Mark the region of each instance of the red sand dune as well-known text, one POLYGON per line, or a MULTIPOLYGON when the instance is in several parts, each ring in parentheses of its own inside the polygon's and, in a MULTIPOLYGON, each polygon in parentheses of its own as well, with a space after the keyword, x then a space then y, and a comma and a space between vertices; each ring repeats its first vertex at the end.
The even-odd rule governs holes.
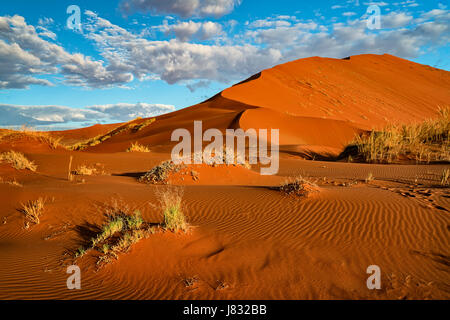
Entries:
MULTIPOLYGON (((0 166, 0 299, 349 299, 450 299, 450 189, 440 185, 442 173, 450 165, 387 165, 303 160, 297 156, 301 151, 335 156, 358 131, 381 127, 391 121, 404 123, 422 120, 437 115, 438 106, 450 105, 450 73, 387 55, 361 55, 345 60, 318 58, 301 59, 266 70, 197 105, 157 117, 155 122, 139 131, 124 130, 101 143, 82 151, 55 149, 28 139, 0 140, 0 152, 11 150, 21 151, 38 166, 36 172, 14 169, 3 162, 0 166), (170 133, 177 128, 193 129, 193 120, 203 120, 203 128, 280 128, 280 170, 276 176, 260 176, 257 164, 250 170, 242 167, 193 165, 173 175, 170 182, 184 187, 183 210, 193 230, 187 234, 167 232, 158 233, 140 241, 115 261, 96 271, 94 252, 76 261, 82 271, 82 290, 68 290, 66 286, 66 266, 73 263, 74 251, 93 236, 93 231, 105 221, 102 205, 113 199, 122 199, 129 205, 139 207, 146 222, 161 222, 162 215, 156 192, 165 186, 140 183, 137 178, 156 165, 170 158, 170 133), (289 177, 299 175, 316 182, 321 190, 308 197, 298 198, 285 195, 273 188, 289 177), (39 197, 47 199, 40 224, 24 229, 24 215, 19 211, 21 204, 39 197), (368 290, 366 268, 373 264, 379 265, 382 273, 382 290, 368 290), (85 165, 101 168, 104 172, 68 180, 69 157, 73 156, 72 169, 85 165), (123 152, 135 141, 150 147, 150 153, 123 152), (193 179, 191 169, 196 171, 199 180, 193 179), (370 182, 364 181, 370 175, 376 178, 370 182), (22 186, 9 183, 15 179, 22 186)), ((114 124, 53 133, 68 142, 77 142, 103 134, 121 124, 114 124)))
MULTIPOLYGON (((212 127, 224 130, 228 128, 280 128, 280 149, 313 149, 316 153, 337 154, 359 131, 375 128, 380 128, 389 123, 407 123, 420 121, 437 116, 439 106, 449 105, 450 99, 450 72, 415 63, 386 54, 384 55, 365 55, 353 56, 348 59, 336 59, 315 57, 293 61, 265 70, 254 76, 225 90, 204 102, 197 105, 157 117, 155 123, 135 134, 124 132, 99 145, 89 148, 89 151, 111 152, 125 150, 132 142, 137 141, 143 144, 161 146, 167 145, 172 131, 177 128, 193 129, 193 120, 202 120, 204 129, 212 127)), ((73 136, 85 129, 70 131, 73 136)))

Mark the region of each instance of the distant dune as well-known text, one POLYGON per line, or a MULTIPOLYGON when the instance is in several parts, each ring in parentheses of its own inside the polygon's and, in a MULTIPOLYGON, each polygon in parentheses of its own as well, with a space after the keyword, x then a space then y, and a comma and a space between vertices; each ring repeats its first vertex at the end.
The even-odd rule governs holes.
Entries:
MULTIPOLYGON (((170 146, 170 133, 177 128, 193 129, 193 120, 203 120, 204 129, 212 127, 224 130, 228 128, 280 128, 280 150, 297 151, 311 150, 318 154, 336 155, 359 131, 382 127, 389 123, 407 123, 416 122, 437 116, 438 106, 450 105, 450 72, 419 64, 390 55, 378 55, 368 54, 339 59, 313 57, 289 62, 261 72, 221 92, 215 96, 199 104, 172 113, 159 116, 154 124, 134 134, 124 132, 109 139, 104 143, 89 148, 90 151, 106 152, 123 151, 133 140, 145 144, 158 145, 162 148, 170 146)), ((93 136, 102 132, 102 128, 111 129, 111 125, 61 132, 68 140, 93 136)))

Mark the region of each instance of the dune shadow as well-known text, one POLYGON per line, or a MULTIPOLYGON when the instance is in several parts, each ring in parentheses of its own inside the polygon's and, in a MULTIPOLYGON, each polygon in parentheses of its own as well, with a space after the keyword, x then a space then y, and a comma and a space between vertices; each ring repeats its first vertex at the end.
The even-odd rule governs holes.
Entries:
POLYGON ((139 178, 145 174, 147 172, 125 172, 127 173, 113 174, 111 175, 113 176, 117 176, 130 177, 138 179, 139 178))
POLYGON ((80 245, 84 246, 89 244, 92 238, 96 237, 101 231, 101 229, 98 225, 90 223, 86 221, 81 224, 74 227, 74 231, 79 235, 82 240, 81 239, 80 245))

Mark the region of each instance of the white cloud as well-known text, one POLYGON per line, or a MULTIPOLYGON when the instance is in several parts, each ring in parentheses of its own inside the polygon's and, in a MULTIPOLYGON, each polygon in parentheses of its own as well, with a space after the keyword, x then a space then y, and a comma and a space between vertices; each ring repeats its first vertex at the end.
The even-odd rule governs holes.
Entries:
POLYGON ((81 54, 70 54, 62 47, 41 38, 41 36, 53 38, 53 34, 43 29, 46 34, 42 35, 37 33, 36 28, 26 23, 23 17, 16 15, 12 17, 8 16, 0 17, 0 88, 27 88, 29 84, 51 85, 48 80, 38 79, 35 75, 62 73, 65 77, 66 82, 70 84, 94 87, 101 87, 129 82, 133 79, 133 75, 117 66, 112 64, 105 67, 102 61, 95 61, 81 54))
POLYGON ((259 71, 265 67, 273 65, 280 61, 281 54, 278 50, 271 48, 261 48, 250 44, 234 45, 207 45, 183 42, 176 39, 168 41, 153 41, 138 37, 100 17, 92 13, 85 28, 87 37, 94 41, 105 59, 112 65, 122 65, 138 79, 143 79, 146 75, 155 74, 168 83, 172 84, 181 81, 200 79, 205 80, 215 80, 223 82, 227 82, 238 79, 245 75, 250 75, 259 71))
POLYGON ((161 15, 170 14, 178 15, 183 18, 192 17, 204 17, 209 16, 220 17, 231 12, 234 8, 240 4, 241 0, 123 0, 120 7, 123 13, 130 14, 136 12, 148 12, 161 15))
POLYGON ((0 112, 2 115, 0 122, 0 126, 17 126, 26 125, 40 127, 50 127, 56 125, 65 125, 69 124, 76 126, 76 122, 83 126, 98 123, 121 122, 130 120, 139 117, 150 117, 174 111, 175 107, 171 105, 139 103, 133 104, 127 103, 88 106, 83 108, 72 108, 64 106, 25 106, 4 104, 0 104, 0 112))
POLYGON ((86 107, 86 108, 92 111, 97 111, 107 116, 107 118, 115 120, 125 121, 133 119, 137 117, 141 117, 143 118, 155 116, 169 112, 175 111, 175 107, 171 105, 158 104, 138 103, 134 104, 126 103, 118 103, 116 104, 97 105, 86 107))
POLYGON ((40 25, 44 26, 48 25, 52 25, 54 22, 54 20, 53 19, 48 17, 43 17, 45 18, 39 18, 38 23, 40 25))
POLYGON ((165 31, 167 34, 174 33, 177 39, 181 41, 188 41, 194 39, 207 40, 213 38, 222 34, 222 27, 219 23, 211 22, 212 21, 203 22, 185 21, 170 25, 166 24, 161 27, 161 30, 165 31))
POLYGON ((395 13, 397 12, 392 12, 387 15, 382 16, 381 19, 382 28, 396 28, 403 27, 407 25, 413 21, 413 17, 403 12, 395 13))
POLYGON ((357 18, 331 25, 319 23, 312 20, 302 21, 293 16, 274 16, 249 22, 243 30, 228 37, 220 24, 215 22, 191 21, 177 22, 175 18, 151 30, 175 35, 175 39, 160 41, 144 36, 143 32, 136 34, 118 26, 90 11, 84 13, 83 35, 95 45, 103 60, 95 60, 81 54, 70 54, 62 47, 44 39, 39 33, 46 30, 27 25, 21 16, 0 17, 0 88, 25 88, 30 84, 51 85, 49 81, 40 76, 47 74, 63 74, 65 83, 94 88, 123 85, 135 79, 142 81, 163 80, 170 84, 179 83, 189 85, 190 91, 212 80, 227 83, 241 79, 277 64, 291 60, 315 55, 338 58, 363 53, 389 53, 406 58, 414 57, 421 53, 422 48, 432 49, 449 42, 450 14, 448 10, 436 9, 424 13, 416 20, 409 13, 393 12, 382 16, 382 29, 374 31, 368 29, 365 19, 357 18), (214 39, 213 44, 190 43, 186 41, 214 39))

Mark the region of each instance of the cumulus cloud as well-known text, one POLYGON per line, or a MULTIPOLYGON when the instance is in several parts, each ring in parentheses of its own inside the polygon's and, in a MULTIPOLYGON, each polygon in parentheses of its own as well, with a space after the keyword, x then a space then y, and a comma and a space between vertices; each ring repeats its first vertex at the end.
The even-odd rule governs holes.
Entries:
POLYGON ((88 106, 83 108, 72 108, 65 106, 25 106, 5 104, 0 104, 0 112, 2 116, 0 119, 0 125, 12 127, 26 125, 30 126, 50 128, 55 125, 63 126, 66 125, 77 126, 77 124, 83 126, 98 123, 121 122, 130 120, 139 117, 150 117, 174 111, 175 107, 171 105, 140 103, 133 104, 127 103, 88 106))
POLYGON ((41 75, 52 74, 62 74, 67 84, 95 88, 124 85, 135 79, 142 81, 162 80, 170 84, 177 83, 189 84, 189 90, 195 90, 201 84, 217 81, 225 83, 239 80, 277 64, 291 60, 315 55, 339 58, 360 53, 389 53, 406 58, 418 56, 423 48, 432 49, 449 42, 450 28, 450 12, 442 8, 422 13, 416 18, 406 12, 393 12, 382 16, 382 30, 369 30, 364 18, 356 18, 330 25, 319 23, 313 20, 300 20, 293 16, 274 16, 249 22, 244 29, 230 36, 226 35, 221 24, 209 21, 190 21, 178 22, 173 19, 153 29, 176 37, 165 41, 156 40, 141 33, 134 33, 114 24, 90 11, 84 13, 83 35, 95 46, 103 60, 96 60, 78 53, 70 54, 63 47, 43 38, 44 26, 33 27, 27 24, 21 16, 0 17, 0 88, 25 88, 30 85, 53 85, 41 75), (214 39, 214 43, 192 43, 193 39, 199 40, 214 39))
POLYGON ((389 13, 389 14, 382 16, 381 20, 382 26, 382 28, 397 28, 405 26, 409 24, 413 19, 413 17, 403 12, 398 13, 394 12, 389 13))
POLYGON ((176 24, 168 25, 167 24, 162 26, 161 29, 166 32, 166 34, 174 33, 177 39, 181 41, 188 41, 194 39, 207 40, 222 34, 222 27, 219 23, 211 22, 212 21, 202 22, 186 21, 184 22, 180 22, 176 24))
POLYGON ((148 75, 155 74, 161 79, 170 84, 188 80, 214 80, 224 82, 228 82, 259 71, 264 67, 271 66, 280 61, 281 54, 278 50, 271 48, 261 48, 250 44, 234 45, 222 45, 218 44, 210 45, 183 42, 176 39, 172 39, 168 41, 153 41, 134 35, 122 28, 109 22, 93 13, 89 14, 89 23, 85 26, 86 37, 94 41, 105 59, 112 65, 123 66, 137 78, 142 79, 148 75))
POLYGON ((8 16, 0 17, 0 88, 27 88, 29 84, 52 85, 49 81, 38 78, 34 75, 54 74, 60 72, 65 76, 66 82, 70 84, 94 87, 102 87, 129 82, 133 79, 132 74, 113 64, 105 66, 102 61, 95 61, 88 57, 81 54, 70 54, 63 47, 43 39, 42 36, 54 38, 53 34, 43 27, 38 28, 46 34, 39 34, 34 26, 28 25, 22 16, 16 15, 12 17, 8 16))
POLYGON ((118 103, 116 104, 96 105, 87 107, 90 111, 94 111, 99 112, 104 115, 108 118, 112 120, 116 120, 125 121, 133 119, 137 117, 142 117, 142 118, 155 116, 169 112, 175 111, 175 107, 171 105, 159 104, 138 103, 134 104, 126 103, 118 103))
POLYGON ((172 14, 177 15, 183 18, 192 17, 205 17, 207 16, 220 17, 231 12, 237 6, 241 3, 241 0, 123 0, 120 7, 123 13, 130 14, 136 12, 148 12, 159 15, 172 14))
POLYGON ((208 88, 212 82, 208 81, 201 80, 196 82, 187 84, 186 86, 191 92, 195 92, 197 89, 204 88, 208 88))

